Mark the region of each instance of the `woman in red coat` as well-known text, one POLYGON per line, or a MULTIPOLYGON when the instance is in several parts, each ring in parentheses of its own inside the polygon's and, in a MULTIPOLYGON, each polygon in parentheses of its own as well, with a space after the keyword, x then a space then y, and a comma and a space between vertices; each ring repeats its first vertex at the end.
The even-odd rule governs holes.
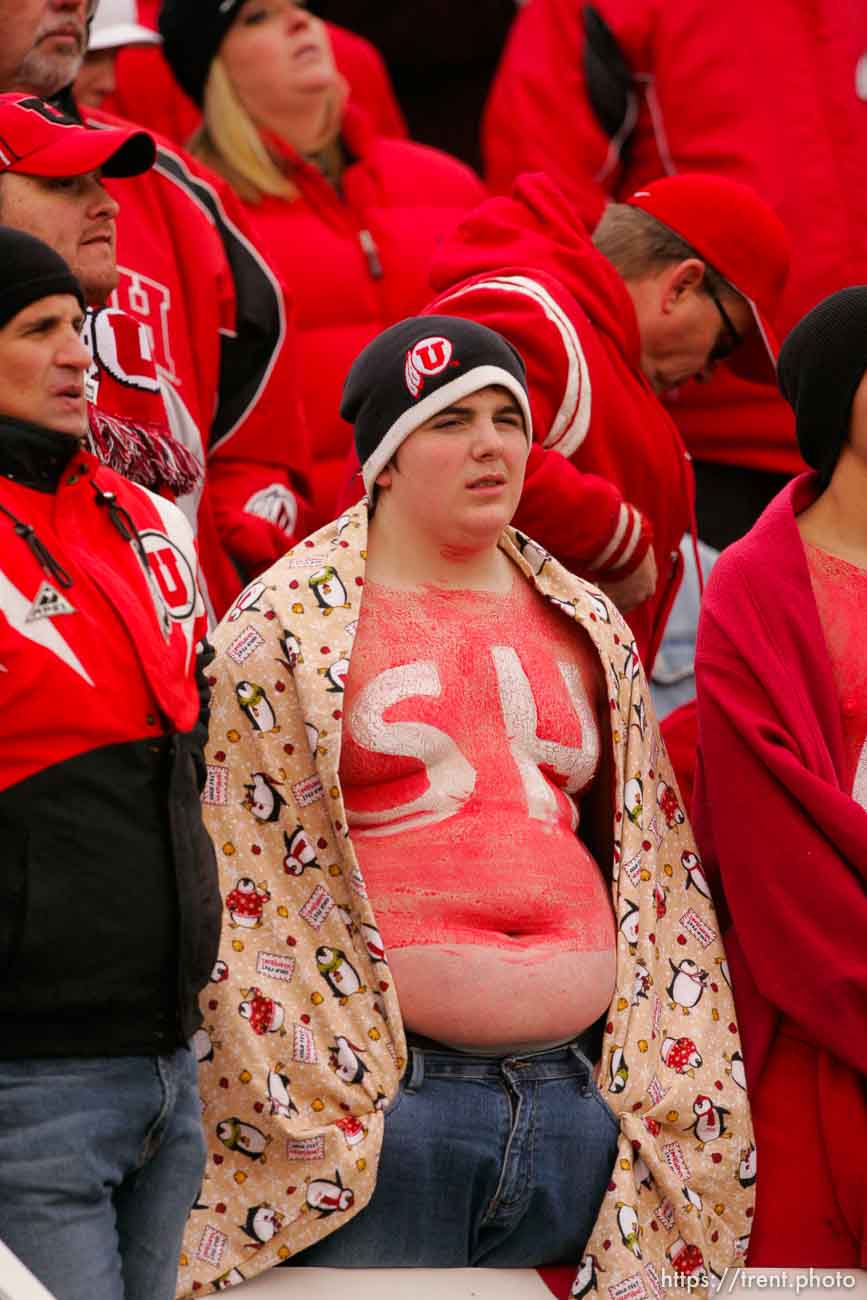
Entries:
POLYGON ((378 137, 361 108, 346 104, 346 85, 336 68, 325 25, 292 0, 166 0, 160 18, 165 54, 183 88, 204 107, 204 126, 192 143, 192 151, 231 182, 247 206, 259 242, 284 280, 296 303, 303 378, 303 395, 314 457, 314 527, 331 517, 352 433, 338 415, 342 379, 357 352, 386 326, 421 309, 429 297, 428 269, 439 239, 484 196, 481 184, 470 170, 445 154, 405 141, 378 137))
POLYGON ((813 309, 789 335, 778 359, 781 388, 794 409, 801 454, 817 472, 797 478, 771 503, 749 534, 724 552, 714 569, 704 599, 695 660, 700 746, 693 819, 709 880, 718 882, 732 923, 724 937, 746 1059, 730 1063, 749 1086, 757 1148, 742 1155, 741 1179, 758 1179, 756 1216, 747 1262, 756 1266, 866 1267, 867 1263, 867 667, 863 635, 867 601, 867 286, 839 291, 813 309))

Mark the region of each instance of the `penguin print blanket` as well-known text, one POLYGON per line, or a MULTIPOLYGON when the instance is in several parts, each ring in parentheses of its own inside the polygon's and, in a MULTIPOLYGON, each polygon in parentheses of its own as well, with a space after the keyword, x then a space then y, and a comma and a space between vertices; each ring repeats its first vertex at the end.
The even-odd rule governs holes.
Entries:
MULTIPOLYGON (((382 953, 368 942, 378 927, 351 842, 338 774, 343 685, 357 627, 364 583, 367 515, 364 502, 296 547, 243 592, 217 630, 205 813, 220 865, 224 920, 221 954, 202 998, 205 1027, 199 1031, 200 1081, 209 1154, 202 1192, 189 1220, 181 1261, 179 1296, 204 1295, 253 1277, 334 1231, 365 1206, 373 1191, 387 1105, 396 1093, 407 1053, 399 1005, 382 953)), ((621 1126, 618 1156, 584 1260, 576 1260, 575 1295, 595 1291, 613 1300, 658 1300, 680 1274, 700 1295, 745 1254, 753 1209, 754 1152, 738 1032, 718 924, 629 628, 603 596, 509 528, 500 545, 527 581, 588 634, 604 668, 611 713, 614 783, 610 885, 617 928, 617 986, 604 1029, 601 1087, 621 1126)))

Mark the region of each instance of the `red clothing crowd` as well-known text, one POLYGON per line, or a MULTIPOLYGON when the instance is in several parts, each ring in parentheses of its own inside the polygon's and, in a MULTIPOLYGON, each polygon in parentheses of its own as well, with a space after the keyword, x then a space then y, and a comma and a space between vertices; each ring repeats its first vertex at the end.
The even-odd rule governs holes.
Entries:
MULTIPOLYGON (((482 176, 458 157, 412 139, 384 57, 364 32, 364 5, 224 4, 202 40, 178 1, 138 0, 136 39, 118 54, 113 83, 100 106, 71 85, 52 96, 44 111, 97 129, 132 121, 156 136, 155 166, 105 182, 117 211, 117 286, 91 317, 94 449, 115 469, 177 501, 196 531, 206 611, 213 625, 246 584, 362 494, 350 427, 340 416, 341 387, 354 356, 385 327, 417 313, 468 317, 502 333, 525 359, 535 431, 516 527, 573 571, 617 597, 641 576, 648 586, 622 606, 649 676, 683 575, 683 536, 728 543, 762 522, 722 557, 706 599, 697 655, 700 736, 688 723, 686 787, 699 741, 695 813, 709 881, 730 921, 730 971, 742 1026, 759 1149, 759 1207, 750 1263, 867 1266, 867 976, 863 930, 867 865, 867 685, 857 633, 867 594, 864 570, 802 544, 793 518, 817 491, 806 477, 777 495, 784 480, 803 471, 791 410, 772 383, 741 378, 719 358, 757 329, 769 350, 825 295, 867 279, 867 207, 861 181, 867 150, 867 8, 840 0, 735 0, 714 16, 700 0, 661 5, 650 0, 543 0, 489 5, 491 46, 466 65, 494 76, 469 160, 481 145, 482 176), (750 187, 783 224, 794 253, 778 302, 757 304, 738 284, 703 281, 708 347, 684 380, 659 391, 629 278, 593 242, 602 214, 662 178, 703 173, 750 187), (783 587, 801 615, 797 631, 769 612, 783 587), (139 461, 116 441, 133 427, 144 430, 139 461), (269 63, 278 22, 291 59, 269 63), (723 294, 737 295, 744 316, 732 321, 723 294), (725 798, 708 771, 731 774, 725 798), (298 84, 278 102, 281 76, 298 84)), ((401 73, 418 138, 425 107, 440 117, 453 111, 440 42, 460 44, 463 15, 446 2, 431 7, 430 62, 401 73)), ((558 834, 570 823, 571 803, 558 789, 558 834)))

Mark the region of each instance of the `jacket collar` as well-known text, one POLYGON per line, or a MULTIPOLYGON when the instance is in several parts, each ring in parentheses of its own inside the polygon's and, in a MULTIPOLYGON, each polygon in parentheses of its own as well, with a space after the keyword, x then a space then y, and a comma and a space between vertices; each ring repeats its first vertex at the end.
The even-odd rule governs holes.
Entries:
MULTIPOLYGON (((341 122, 339 137, 340 145, 346 156, 345 163, 347 167, 366 157, 376 138, 376 131, 367 112, 360 106, 351 102, 346 105, 341 122)), ((293 173, 307 171, 311 174, 322 174, 315 160, 305 155, 274 131, 262 128, 260 132, 261 138, 269 150, 293 173)))
POLYGON ((0 415, 0 475, 29 488, 48 493, 56 491, 62 476, 72 458, 82 448, 79 439, 71 435, 0 415))

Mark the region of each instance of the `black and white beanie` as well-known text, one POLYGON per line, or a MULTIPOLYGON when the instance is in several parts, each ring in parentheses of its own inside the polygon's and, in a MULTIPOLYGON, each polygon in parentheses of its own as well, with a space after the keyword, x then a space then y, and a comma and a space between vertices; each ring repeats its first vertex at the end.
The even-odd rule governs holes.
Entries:
POLYGON ((824 299, 796 324, 783 343, 778 360, 778 380, 783 395, 793 408, 800 451, 807 464, 818 471, 823 484, 827 486, 848 435, 854 394, 867 370, 867 285, 846 287, 824 299))
POLYGON ((408 318, 387 329, 366 346, 353 363, 346 380, 341 405, 341 417, 355 425, 355 443, 366 491, 370 494, 376 478, 409 434, 441 411, 483 388, 496 385, 512 393, 522 412, 528 444, 532 445, 532 422, 524 363, 519 354, 503 336, 480 324, 460 318, 434 315, 408 318))
POLYGON ((52 248, 36 237, 17 229, 0 226, 0 329, 16 315, 34 302, 53 295, 70 295, 75 297, 84 312, 85 302, 82 286, 61 256, 52 248))

